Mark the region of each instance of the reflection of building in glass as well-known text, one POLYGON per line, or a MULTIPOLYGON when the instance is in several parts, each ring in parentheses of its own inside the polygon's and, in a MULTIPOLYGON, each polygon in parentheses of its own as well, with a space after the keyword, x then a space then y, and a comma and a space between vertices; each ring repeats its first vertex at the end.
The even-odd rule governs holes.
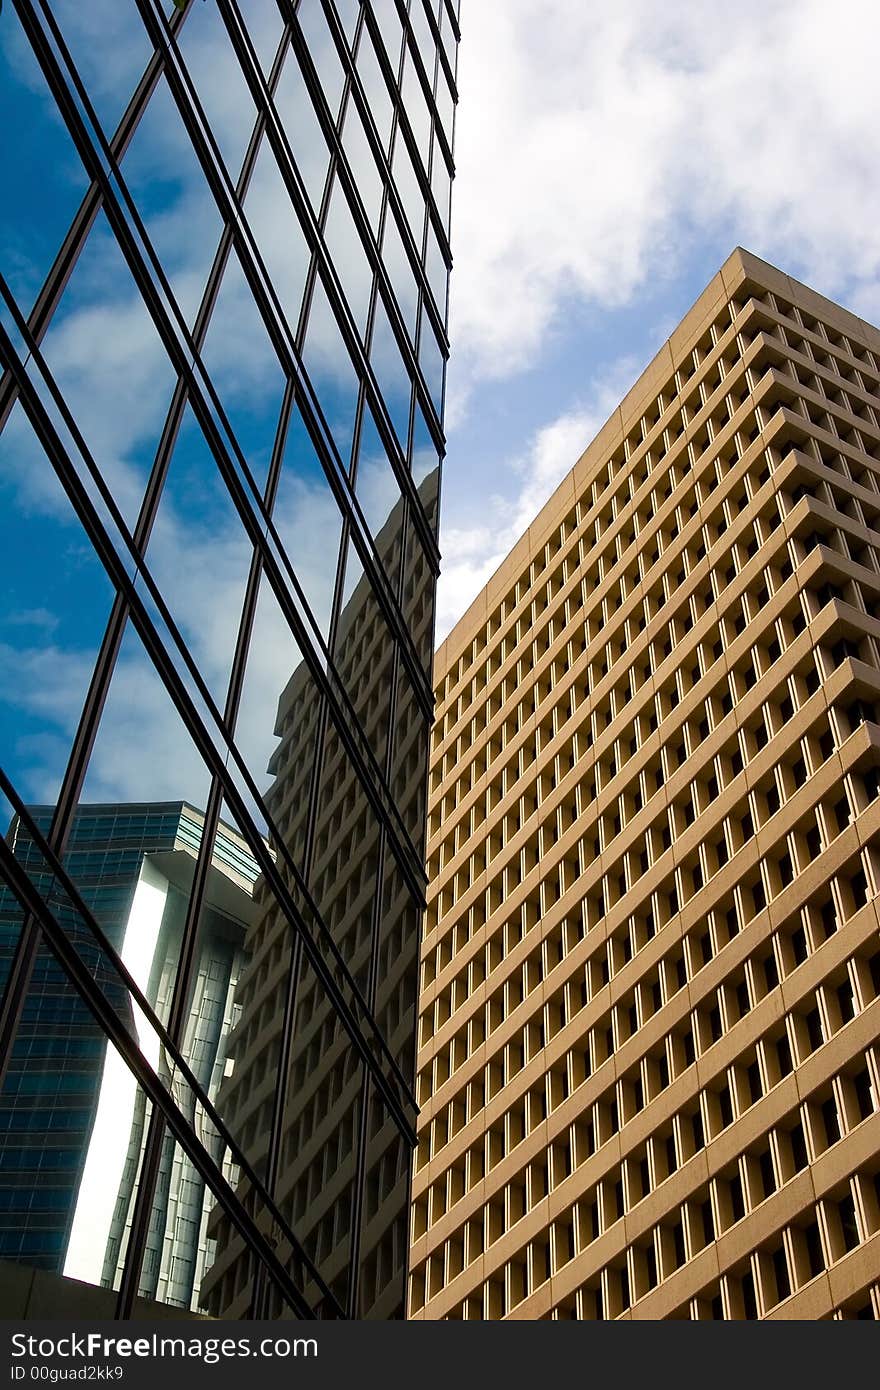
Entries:
MULTIPOLYGON (((234 1065, 220 1095, 224 1113, 246 1138, 245 1146, 255 1166, 264 1161, 274 1112, 280 1116, 282 1151, 275 1192, 280 1206, 330 1287, 346 1298, 355 1219, 361 1222, 357 1317, 403 1317, 403 1284, 408 1238, 410 1145, 350 1049, 325 991, 299 955, 288 950, 288 926, 276 903, 257 889, 258 912, 246 942, 249 959, 235 998, 240 1017, 228 1049, 234 1065), (297 994, 296 1034, 288 1070, 277 1071, 285 1018, 285 997, 292 986, 297 994), (363 1153, 363 1186, 356 1190, 357 1155, 363 1153)), ((293 855, 299 859, 310 836, 309 887, 331 936, 373 1014, 406 1083, 412 1084, 418 960, 418 916, 392 865, 384 862, 374 814, 335 731, 325 728, 318 762, 312 753, 320 712, 305 670, 297 670, 280 697, 276 730, 281 739, 271 764, 275 779, 266 799, 293 855), (317 797, 310 803, 303 784, 317 774, 317 797), (312 824, 307 820, 309 804, 317 806, 312 824)), ((393 648, 369 586, 360 579, 340 615, 334 647, 336 665, 369 739, 386 742, 392 722, 397 732, 393 757, 386 755, 388 779, 401 820, 419 836, 426 795, 426 751, 419 716, 408 695, 391 706, 393 648)), ((430 643, 432 624, 423 552, 411 546, 405 551, 400 502, 376 538, 385 567, 399 576, 416 640, 430 643)), ((228 1223, 219 1222, 219 1251, 202 1289, 206 1308, 219 1316, 239 1317, 245 1304, 247 1258, 240 1241, 229 1243, 228 1223)), ((428 515, 436 519, 437 472, 419 490, 428 515)))
MULTIPOLYGON (((129 1072, 47 951, 40 950, 0 1103, 0 1256, 111 1287, 132 1204, 134 1181, 145 1135, 145 1104, 129 1072)), ((163 804, 81 806, 75 817, 64 862, 103 931, 150 1001, 161 1012, 173 987, 204 817, 190 806, 163 804)), ((226 1038, 233 1020, 232 994, 240 969, 256 865, 239 835, 219 825, 206 887, 204 931, 200 937, 184 1036, 185 1051, 208 1096, 213 1096, 224 1071, 226 1038)), ((184 1155, 166 1138, 144 1266, 141 1294, 186 1307, 195 1301, 208 1246, 204 1228, 204 1183, 184 1155)), ((22 865, 33 864, 35 879, 50 892, 41 856, 16 820, 7 837, 22 865)), ((2 891, 0 914, 4 966, 13 954, 15 913, 10 893, 2 891)), ((49 830, 52 808, 29 808, 40 830, 49 830)))
POLYGON ((389 1316, 402 1308, 405 1263, 404 1212, 414 1134, 412 958, 426 887, 423 846, 442 427, 458 0, 248 0, 247 6, 190 5, 166 18, 155 0, 96 0, 88 6, 12 8, 0 62, 3 110, 30 142, 9 152, 0 225, 0 470, 4 529, 0 657, 19 679, 0 686, 1 788, 11 816, 35 802, 54 804, 43 839, 25 862, 0 841, 0 868, 16 906, 7 912, 8 984, 0 1003, 0 1099, 41 1086, 39 1061, 5 1072, 42 989, 43 949, 52 948, 61 1016, 86 1008, 134 1084, 133 1118, 144 1130, 113 1182, 115 1248, 84 1277, 112 1284, 118 1318, 137 1313, 139 1298, 186 1301, 199 1283, 203 1233, 181 1232, 203 1198, 223 1253, 201 1282, 205 1296, 246 1316, 389 1316), (205 808, 191 876, 173 881, 179 952, 154 1000, 125 976, 120 942, 100 943, 71 836, 89 804, 179 801, 205 808), (231 1075, 215 1106, 189 1013, 212 935, 223 825, 242 838, 258 869, 258 917, 250 922, 236 1053, 249 1093, 231 1075), (154 1216, 176 1190, 180 1247, 160 1251, 154 1216), (296 1087, 332 1051, 335 1080, 307 1107, 296 1087), (334 1143, 337 1192, 301 1211, 306 1170, 311 1195, 334 1143), (282 744, 267 774, 282 689, 282 744), (296 769, 282 766, 284 748, 296 747, 296 769))
POLYGON ((420 1145, 413 1187, 412 1314, 429 1319, 848 1319, 880 1316, 880 624, 880 331, 746 253, 734 252, 438 652, 428 852, 431 880, 423 957, 419 1058, 420 1145))

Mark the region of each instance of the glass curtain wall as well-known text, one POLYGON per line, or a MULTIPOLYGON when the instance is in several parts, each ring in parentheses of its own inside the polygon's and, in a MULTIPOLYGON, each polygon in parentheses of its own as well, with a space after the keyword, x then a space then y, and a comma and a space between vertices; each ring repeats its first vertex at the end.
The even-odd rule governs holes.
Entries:
POLYGON ((418 936, 425 886, 423 855, 444 379, 458 5, 447 0, 211 0, 179 10, 152 0, 9 0, 0 17, 0 110, 5 185, 0 228, 0 468, 4 610, 0 618, 0 810, 9 829, 0 852, 0 1283, 14 1264, 57 1282, 53 1305, 63 1317, 65 1274, 102 1288, 100 1309, 120 1317, 201 1311, 234 1317, 403 1317, 408 1228, 418 936), (99 1202, 103 1077, 123 1082, 136 1134, 103 1185, 115 1200, 99 1202), (124 874, 116 873, 110 823, 137 826, 124 874), (76 1254, 88 1212, 90 1258, 76 1254))

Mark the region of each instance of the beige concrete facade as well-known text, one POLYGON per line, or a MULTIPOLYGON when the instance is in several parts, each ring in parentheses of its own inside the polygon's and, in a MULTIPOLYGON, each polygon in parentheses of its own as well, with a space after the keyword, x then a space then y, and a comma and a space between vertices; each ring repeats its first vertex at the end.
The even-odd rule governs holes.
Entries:
POLYGON ((415 1318, 840 1318, 880 1316, 880 606, 880 332, 740 249, 735 251, 438 652, 429 809, 429 904, 423 941, 418 1068, 420 1139, 413 1190, 410 1315, 415 1318))

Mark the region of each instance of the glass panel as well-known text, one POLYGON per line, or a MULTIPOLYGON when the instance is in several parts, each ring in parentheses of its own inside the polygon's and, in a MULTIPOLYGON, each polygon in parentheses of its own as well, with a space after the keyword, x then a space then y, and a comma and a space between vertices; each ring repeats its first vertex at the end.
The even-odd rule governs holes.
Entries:
POLYGON ((349 44, 352 44, 357 22, 360 12, 360 0, 335 0, 335 8, 349 44))
MULTIPOLYGON (((281 474, 273 514, 273 520, 282 545, 290 560, 316 625, 324 638, 328 638, 341 543, 342 515, 298 409, 294 408, 289 425, 281 474)), ((292 664, 284 676, 284 684, 294 668, 292 664)))
POLYGON ((370 355, 370 360, 402 450, 406 451, 408 439, 411 392, 411 382, 382 300, 377 298, 370 355))
POLYGON ((359 380, 321 279, 316 278, 303 351, 304 363, 343 462, 347 466, 350 458, 359 386, 359 380))
MULTIPOLYGON (((343 607, 339 617, 334 655, 335 666, 380 768, 384 768, 387 748, 394 653, 394 643, 371 584, 350 540, 346 568, 343 607)), ((383 548, 385 552, 381 557, 390 571, 400 552, 400 536, 398 527, 383 548)))
POLYGON ((453 31, 451 19, 445 4, 440 5, 440 27, 443 44, 452 72, 455 73, 457 56, 457 45, 453 31))
POLYGON ((337 178, 334 182, 324 231, 324 235, 331 261, 340 279, 344 293, 362 341, 365 335, 373 275, 361 238, 356 228, 346 196, 337 178))
POLYGON ((429 218, 427 230, 427 243, 426 266, 427 274, 434 301, 442 321, 446 322, 447 306, 448 270, 432 223, 429 218))
MULTIPOLYGON (((263 796, 270 796, 276 812, 292 837, 300 824, 301 806, 299 798, 308 796, 314 732, 319 712, 319 700, 311 674, 265 575, 261 581, 236 727, 236 742, 263 796), (273 788, 295 742, 298 797, 290 801, 287 791, 283 815, 273 788)), ((250 805, 261 832, 266 832, 261 813, 250 805)))
POLYGON ((451 178, 435 134, 431 182, 432 192, 441 223, 448 236, 449 232, 451 200, 451 178))
POLYGON ((296 333, 310 257, 308 246, 268 141, 263 140, 243 208, 271 282, 285 315, 292 334, 296 333))
POLYGON ((247 11, 247 29, 264 73, 268 74, 274 62, 282 35, 282 21, 276 0, 248 0, 247 11))
POLYGON ((454 110, 455 110, 454 100, 444 71, 442 69, 438 73, 435 98, 439 116, 448 145, 452 148, 454 110))
POLYGON ((0 213, 0 267, 27 315, 89 184, 73 145, 56 114, 50 95, 14 9, 9 6, 0 26, 0 160, 3 170, 4 190, 0 213))
POLYGON ((136 129, 121 171, 187 322, 193 321, 219 239, 222 221, 177 107, 163 77, 158 84, 136 129))
POLYGON ((429 81, 430 83, 433 78, 436 55, 436 43, 426 13, 423 0, 411 0, 409 8, 409 18, 429 81))
POLYGON ((344 82, 343 70, 320 0, 300 0, 297 10, 296 17, 308 45, 308 50, 315 67, 334 122, 338 114, 344 82))
MULTIPOLYGON (((245 151, 255 123, 256 108, 240 64, 216 5, 194 7, 181 31, 178 44, 209 125, 233 182, 237 179, 245 151)), ((280 32, 279 17, 276 11, 276 27, 280 32)))
POLYGON ((418 182, 412 160, 400 129, 398 128, 392 162, 392 172, 417 249, 421 254, 422 242, 422 233, 425 215, 425 200, 418 182))
POLYGON ((347 105, 342 137, 343 147, 359 194, 372 229, 375 235, 378 229, 383 193, 383 184, 359 114, 354 102, 350 99, 347 105))
MULTIPOLYGON (((418 76, 411 51, 407 48, 405 55, 402 89, 403 97, 403 107, 409 120, 425 170, 427 170, 431 131, 431 118, 424 91, 418 76)), ((428 72, 433 73, 433 61, 428 72)))
POLYGON ((82 801, 91 802, 186 800, 199 807, 205 805, 209 776, 136 633, 129 627, 122 644, 84 786, 82 801))
POLYGON ((253 549, 214 458, 189 406, 187 406, 174 448, 146 558, 151 572, 216 704, 222 711, 225 701, 253 549))
POLYGON ((402 317, 411 341, 415 340, 418 306, 418 286, 395 219, 390 208, 386 214, 382 248, 382 255, 402 317))
POLYGON ((411 460, 411 473, 424 503, 426 511, 433 519, 435 532, 437 521, 437 503, 439 468, 439 454, 417 398, 414 415, 414 429, 411 460))
MULTIPOLYGON (((423 546, 410 514, 407 529, 407 543, 402 602, 403 613, 422 667, 430 680, 431 676, 434 630, 434 583, 432 570, 425 556, 423 546)), ((439 472, 435 472, 425 480, 420 490, 420 497, 426 508, 430 525, 435 534, 437 525, 437 505, 439 472)))
POLYGON ((427 755, 428 724, 416 698, 409 676, 402 661, 398 673, 390 785, 393 799, 411 838, 420 852, 426 809, 427 755))
MULTIPOLYGON (((377 935, 376 976, 374 1014, 377 1024, 408 1087, 413 1089, 415 1070, 415 1019, 418 997, 418 976, 421 911, 407 887, 397 860, 389 846, 386 854, 383 878, 381 911, 377 935)), ((422 849, 419 838, 416 849, 422 849)))
POLYGON ((419 363, 425 378, 431 398, 438 417, 442 419, 443 392, 445 361, 442 351, 426 311, 423 305, 421 320, 421 331, 419 349, 419 363))
POLYGON ((152 46, 135 7, 118 5, 114 0, 95 0, 84 6, 76 0, 59 0, 52 9, 70 53, 108 138, 112 135, 152 54, 152 46))
POLYGON ((393 105, 377 56, 372 38, 365 24, 362 29, 358 49, 356 65, 364 90, 368 109, 375 123, 383 149, 387 152, 390 141, 393 105))
POLYGON ((387 1110, 374 1085, 370 1081, 359 1256, 357 1318, 381 1321, 403 1319, 406 1313, 405 1292, 409 1227, 409 1176, 411 1160, 411 1146, 387 1110))
POLYGON ((128 526, 134 526, 176 376, 143 301, 130 276, 102 213, 97 219, 41 347, 43 355, 91 451, 112 489, 128 526))
POLYGON ((388 544, 388 534, 385 530, 386 526, 401 526, 401 521, 395 510, 402 511, 400 488, 369 407, 365 405, 357 465, 355 491, 368 525, 379 549, 388 544))
POLYGON ((252 473, 260 489, 265 485, 277 428, 285 380, 280 364, 237 257, 232 253, 227 263, 201 351, 202 361, 209 374, 252 473))
POLYGON ((399 14, 394 0, 373 0, 372 9, 376 18, 384 47, 389 59, 396 80, 399 70, 399 64, 403 34, 399 14))
POLYGON ((17 403, 0 438, 0 506, 3 518, 3 543, 0 549, 0 578, 5 596, 0 621, 0 761, 24 798, 39 802, 55 802, 113 598, 113 590, 26 419, 17 403))
POLYGON ((329 166, 329 150, 319 124, 318 118, 295 53, 290 49, 275 93, 275 106, 312 205, 316 213, 320 206, 329 166))

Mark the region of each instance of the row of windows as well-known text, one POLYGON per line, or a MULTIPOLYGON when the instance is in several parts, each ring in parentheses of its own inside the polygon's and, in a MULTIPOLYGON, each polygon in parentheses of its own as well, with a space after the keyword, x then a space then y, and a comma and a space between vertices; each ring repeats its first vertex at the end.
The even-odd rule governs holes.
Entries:
MULTIPOLYGON (((692 376, 696 379, 696 390, 706 389, 705 399, 723 385, 725 375, 730 372, 739 356, 735 327, 745 296, 750 315, 769 322, 781 333, 783 342, 813 358, 817 352, 823 366, 834 374, 851 373, 857 363, 868 391, 876 392, 880 379, 880 361, 862 343, 854 343, 793 305, 785 305, 770 293, 745 286, 740 298, 732 300, 691 354, 692 366, 678 371, 656 401, 653 415, 645 415, 590 488, 587 498, 563 524, 559 534, 549 541, 542 560, 535 560, 488 621, 485 632, 474 640, 470 650, 459 659, 456 669, 446 674, 439 694, 438 716, 445 714, 445 705, 475 662, 484 667, 490 655, 486 647, 500 648, 501 631, 525 596, 547 579, 547 572, 580 526, 598 514, 627 507, 640 488, 646 486, 651 470, 638 472, 638 462, 648 454, 644 446, 667 406, 692 376), (717 368, 717 377, 706 376, 712 368, 717 368)), ((690 478, 702 503, 706 477, 711 487, 718 484, 713 465, 690 478)), ((655 465, 663 459, 664 471, 670 462, 658 451, 655 465)), ((677 480, 672 472, 670 494, 677 480)), ((475 678, 480 689, 481 673, 475 678)), ((864 470, 864 457, 858 462, 864 470)))
MULTIPOLYGON (((718 1240, 880 1109, 880 1080, 874 1048, 810 1093, 796 1109, 786 1113, 735 1159, 702 1184, 695 1169, 696 1186, 684 1196, 678 1187, 676 1205, 615 1259, 615 1269, 635 1266, 636 1278, 633 1301, 645 1295, 713 1241, 718 1240)), ((538 1247, 553 1253, 552 1273, 556 1274, 630 1213, 637 1213, 641 1202, 712 1142, 706 1119, 726 1102, 719 1100, 678 1115, 551 1222, 538 1238, 504 1264, 504 1276, 528 1263, 538 1247)), ((412 1273, 414 1310, 435 1295, 536 1208, 573 1169, 572 1144, 558 1143, 510 1181, 476 1218, 466 1223, 412 1273)), ((743 1071, 736 1103, 736 1119, 761 1097, 760 1084, 743 1071)), ((855 1242, 827 1240, 824 1262, 813 1261, 810 1278, 852 1249, 855 1242)), ((862 1198, 862 1240, 880 1230, 880 1207, 862 1198)), ((506 1311, 534 1291, 552 1272, 538 1261, 541 1278, 514 1285, 518 1295, 506 1311)), ((808 1205, 797 1218, 806 1225, 812 1212, 808 1205)), ((637 1216, 627 1227, 627 1240, 638 1223, 637 1216)), ((597 1287, 603 1278, 601 1269, 591 1276, 597 1287)), ((733 1101, 726 1099, 731 1111, 728 1123, 734 1123, 733 1101)))

